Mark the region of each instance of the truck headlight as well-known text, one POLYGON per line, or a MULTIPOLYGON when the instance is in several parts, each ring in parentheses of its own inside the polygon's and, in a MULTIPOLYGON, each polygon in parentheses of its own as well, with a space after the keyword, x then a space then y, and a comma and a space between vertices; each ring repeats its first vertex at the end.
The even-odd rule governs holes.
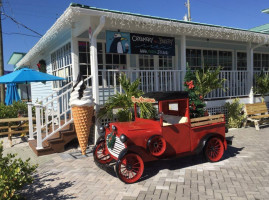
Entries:
POLYGON ((100 132, 103 133, 104 133, 105 129, 102 125, 99 129, 100 132))
POLYGON ((116 126, 112 125, 112 130, 115 131, 117 130, 116 126))
POLYGON ((122 134, 121 133, 120 140, 123 144, 124 143, 126 142, 128 138, 127 137, 126 135, 122 134))
POLYGON ((109 124, 107 122, 105 125, 105 128, 109 128, 109 124))

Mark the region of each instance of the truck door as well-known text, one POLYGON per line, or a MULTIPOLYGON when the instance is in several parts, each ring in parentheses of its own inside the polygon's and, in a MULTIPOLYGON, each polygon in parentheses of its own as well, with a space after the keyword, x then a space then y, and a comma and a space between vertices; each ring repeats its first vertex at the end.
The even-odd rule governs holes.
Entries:
POLYGON ((167 148, 166 152, 171 155, 172 154, 177 154, 186 152, 190 151, 191 147, 190 140, 190 124, 188 121, 189 119, 188 114, 189 116, 188 109, 188 99, 180 99, 182 100, 178 100, 166 101, 162 102, 161 108, 164 114, 162 115, 163 121, 162 130, 163 136, 165 139, 167 143, 167 148))
POLYGON ((191 147, 190 142, 190 130, 189 123, 180 123, 182 124, 178 124, 163 126, 162 128, 163 136, 165 139, 167 143, 167 149, 166 151, 169 155, 182 153, 190 151, 191 147))

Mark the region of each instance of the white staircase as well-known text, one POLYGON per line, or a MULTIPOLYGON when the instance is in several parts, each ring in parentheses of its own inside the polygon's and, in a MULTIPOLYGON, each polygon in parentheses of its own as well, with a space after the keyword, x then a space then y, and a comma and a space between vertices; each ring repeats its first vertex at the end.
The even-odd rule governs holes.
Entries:
MULTIPOLYGON (((45 141, 51 138, 73 122, 72 112, 69 103, 70 96, 73 89, 73 82, 68 83, 68 84, 44 98, 39 102, 34 104, 32 103, 28 103, 29 128, 29 140, 36 140, 36 150, 40 150, 44 148, 45 141), (33 126, 33 110, 35 110, 35 118, 36 124, 37 125, 33 126)), ((92 75, 83 80, 90 88, 92 84, 92 75)))

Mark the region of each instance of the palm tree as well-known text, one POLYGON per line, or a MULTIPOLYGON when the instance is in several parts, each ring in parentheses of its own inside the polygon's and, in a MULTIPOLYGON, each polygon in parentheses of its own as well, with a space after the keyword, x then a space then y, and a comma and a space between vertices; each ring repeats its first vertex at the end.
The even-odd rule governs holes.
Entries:
POLYGON ((221 67, 218 67, 215 69, 207 67, 203 67, 202 69, 195 71, 196 83, 197 88, 195 92, 196 94, 201 96, 202 99, 204 99, 206 95, 216 89, 221 88, 224 90, 226 89, 224 88, 223 87, 223 83, 227 80, 219 78, 220 70, 221 72, 221 67))
MULTIPOLYGON (((139 89, 140 79, 136 79, 135 81, 131 83, 130 79, 127 78, 125 74, 122 73, 119 78, 119 82, 124 92, 122 94, 118 93, 108 99, 103 108, 99 111, 98 115, 98 119, 106 117, 113 120, 113 110, 116 110, 117 112, 116 116, 119 121, 131 121, 133 118, 134 109, 133 111, 134 104, 131 99, 132 96, 139 97, 144 93, 139 89)), ((153 104, 145 103, 139 103, 138 105, 140 109, 140 117, 143 118, 153 118, 156 114, 156 109, 151 105, 153 104)))

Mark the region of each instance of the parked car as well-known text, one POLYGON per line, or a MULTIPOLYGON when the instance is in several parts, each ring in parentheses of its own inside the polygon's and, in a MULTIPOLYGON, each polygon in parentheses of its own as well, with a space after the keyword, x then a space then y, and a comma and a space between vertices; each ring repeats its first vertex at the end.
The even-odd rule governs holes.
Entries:
POLYGON ((97 165, 106 165, 116 160, 116 165, 115 169, 117 175, 120 180, 126 183, 133 183, 139 180, 143 173, 144 169, 144 163, 151 161, 189 155, 198 153, 202 151, 207 160, 211 162, 216 162, 221 159, 227 147, 227 143, 225 137, 225 123, 224 114, 203 117, 190 119, 188 92, 178 91, 180 92, 156 92, 148 93, 139 98, 133 98, 133 102, 153 102, 157 103, 159 115, 159 119, 143 119, 139 117, 138 107, 136 103, 134 107, 135 113, 135 120, 130 122, 114 122, 106 125, 106 127, 101 129, 105 134, 98 139, 94 151, 94 159, 97 165))

